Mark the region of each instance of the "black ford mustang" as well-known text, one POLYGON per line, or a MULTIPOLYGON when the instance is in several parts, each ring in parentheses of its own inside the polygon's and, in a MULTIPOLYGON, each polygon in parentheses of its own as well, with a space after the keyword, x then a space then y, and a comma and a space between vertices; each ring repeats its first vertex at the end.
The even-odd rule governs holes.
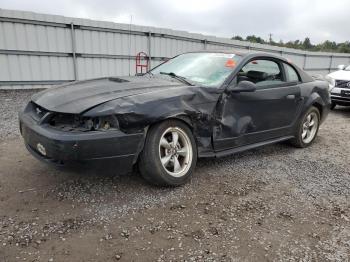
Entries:
POLYGON ((310 145, 316 137, 320 124, 327 116, 330 105, 330 98, 327 83, 315 80, 291 62, 283 58, 264 53, 247 53, 232 51, 200 51, 179 55, 155 68, 142 76, 128 77, 110 77, 74 82, 48 89, 33 96, 31 101, 20 115, 20 130, 29 151, 42 160, 62 164, 74 161, 112 161, 120 171, 128 171, 137 164, 142 175, 149 182, 160 185, 181 185, 192 175, 198 157, 217 157, 289 139, 296 147, 305 147, 310 145))

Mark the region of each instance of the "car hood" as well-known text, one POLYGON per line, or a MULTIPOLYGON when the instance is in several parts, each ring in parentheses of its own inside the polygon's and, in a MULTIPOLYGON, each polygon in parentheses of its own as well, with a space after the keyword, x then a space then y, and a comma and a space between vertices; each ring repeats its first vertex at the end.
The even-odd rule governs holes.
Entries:
POLYGON ((344 70, 338 70, 340 71, 336 71, 329 74, 327 75, 330 77, 337 80, 349 80, 350 82, 350 71, 344 70))
POLYGON ((32 97, 32 101, 36 104, 50 111, 65 113, 79 114, 96 106, 115 99, 158 91, 166 89, 176 88, 185 85, 174 80, 162 78, 163 77, 143 76, 136 76, 134 77, 123 77, 119 78, 113 77, 100 78, 82 81, 78 81, 54 87, 36 94, 32 97))

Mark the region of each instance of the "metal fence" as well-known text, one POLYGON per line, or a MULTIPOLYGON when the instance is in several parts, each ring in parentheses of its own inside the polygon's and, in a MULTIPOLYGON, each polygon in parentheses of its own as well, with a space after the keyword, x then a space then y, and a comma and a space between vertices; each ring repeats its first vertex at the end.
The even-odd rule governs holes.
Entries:
POLYGON ((311 52, 244 42, 230 39, 159 28, 114 23, 27 12, 0 9, 0 89, 40 88, 70 81, 106 76, 135 75, 135 55, 142 50, 150 56, 150 67, 154 67, 166 59, 183 52, 205 49, 230 49, 263 51, 278 54, 291 60, 305 70, 313 74, 325 74, 336 69, 338 64, 350 64, 350 54, 311 52))

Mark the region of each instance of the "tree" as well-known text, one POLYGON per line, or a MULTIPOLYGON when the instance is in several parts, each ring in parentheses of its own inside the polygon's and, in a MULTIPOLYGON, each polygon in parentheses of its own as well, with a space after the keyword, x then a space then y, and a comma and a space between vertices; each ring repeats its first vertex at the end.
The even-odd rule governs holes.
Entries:
POLYGON ((348 41, 346 41, 346 42, 338 44, 337 47, 338 52, 345 53, 350 53, 350 42, 348 41))
POLYGON ((245 39, 240 36, 236 36, 232 37, 232 39, 251 42, 253 43, 268 44, 276 46, 291 48, 298 49, 314 51, 336 52, 345 53, 350 53, 350 41, 348 41, 341 43, 336 43, 335 41, 327 40, 322 43, 316 44, 318 45, 313 45, 309 37, 306 37, 303 42, 299 40, 289 41, 285 43, 281 40, 278 43, 273 41, 269 42, 267 42, 263 39, 260 37, 254 35, 250 35, 245 38, 245 39))
POLYGON ((311 42, 309 37, 306 37, 302 44, 303 49, 308 50, 312 49, 313 47, 313 46, 311 42))
POLYGON ((254 35, 251 35, 246 37, 246 41, 253 42, 251 43, 256 43, 265 44, 266 42, 260 37, 258 37, 254 35))
POLYGON ((240 36, 234 36, 230 39, 235 40, 244 41, 244 39, 240 36))

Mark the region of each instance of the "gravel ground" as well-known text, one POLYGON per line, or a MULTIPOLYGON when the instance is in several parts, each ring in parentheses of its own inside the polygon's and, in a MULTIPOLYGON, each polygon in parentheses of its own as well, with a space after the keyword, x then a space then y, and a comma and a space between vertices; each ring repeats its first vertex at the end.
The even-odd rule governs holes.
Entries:
POLYGON ((18 124, 18 113, 26 104, 29 99, 30 99, 31 95, 39 91, 40 90, 23 90, 19 91, 13 90, 0 90, 0 140, 7 138, 11 138, 15 137, 19 135, 18 124))
POLYGON ((30 91, 18 92, 13 91, 0 93, 0 261, 244 261, 350 261, 350 108, 336 108, 321 127, 318 138, 312 146, 306 149, 296 149, 284 143, 264 147, 220 159, 200 160, 193 178, 187 185, 177 188, 160 188, 149 186, 142 180, 137 172, 122 176, 116 175, 114 170, 98 171, 81 168, 76 170, 56 169, 37 161, 25 150, 17 130, 17 112, 30 95, 30 91))

